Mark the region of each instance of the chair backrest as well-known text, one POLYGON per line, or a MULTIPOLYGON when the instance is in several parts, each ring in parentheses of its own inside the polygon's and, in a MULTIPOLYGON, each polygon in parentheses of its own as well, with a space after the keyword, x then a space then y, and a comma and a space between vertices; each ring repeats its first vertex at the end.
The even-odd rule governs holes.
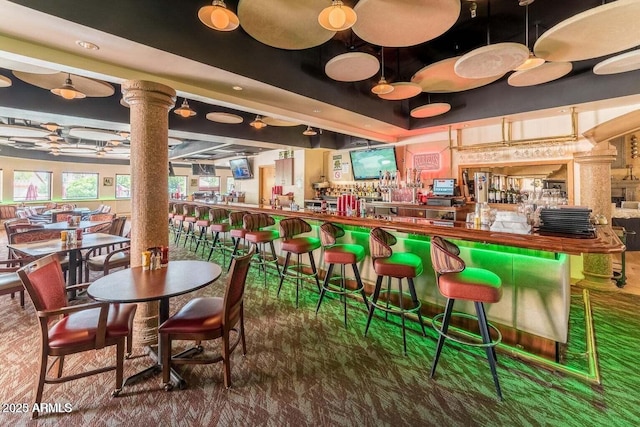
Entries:
POLYGON ((286 218, 281 220, 279 224, 280 232, 280 236, 284 241, 300 234, 310 232, 312 229, 310 225, 305 221, 299 218, 286 218))
POLYGON ((208 207, 204 206, 195 205, 194 208, 194 216, 198 219, 204 219, 205 215, 209 210, 208 207))
POLYGON ((89 220, 92 221, 112 221, 115 219, 116 215, 115 213, 96 213, 98 214, 93 214, 89 216, 89 220))
POLYGON ((63 222, 67 221, 68 216, 78 216, 71 210, 64 210, 66 211, 56 212, 52 213, 52 222, 63 222))
POLYGON ((67 203, 61 205, 57 208, 66 211, 72 211, 76 206, 75 204, 67 203))
POLYGON ((209 219, 211 223, 220 223, 224 222, 228 219, 229 215, 228 211, 226 209, 218 208, 213 208, 209 210, 209 219))
POLYGON ((275 224, 275 220, 270 216, 264 213, 259 213, 255 214, 249 213, 243 216, 243 228, 247 231, 256 231, 268 226, 275 224))
POLYGON ((18 218, 14 219, 8 220, 4 222, 4 226, 7 236, 13 233, 18 232, 25 231, 31 229, 38 228, 42 228, 42 225, 31 224, 27 218, 18 218))
POLYGON ((436 274, 436 278, 442 274, 459 272, 465 270, 465 263, 459 256, 460 250, 455 244, 444 239, 438 236, 433 236, 431 239, 431 257, 432 265, 436 274))
POLYGON ((174 203, 173 206, 173 211, 171 211, 175 214, 182 214, 183 212, 183 208, 184 204, 180 203, 174 203))
POLYGON ((242 227, 243 223, 243 217, 248 213, 245 211, 238 211, 234 212, 229 213, 229 222, 231 227, 242 227))
POLYGON ((123 236, 126 222, 127 219, 126 216, 122 216, 114 219, 111 223, 111 227, 108 233, 112 235, 123 236))
POLYGON ((397 239, 390 233, 381 228, 375 228, 371 230, 369 240, 370 252, 372 259, 390 257, 393 253, 391 246, 396 245, 397 239))
POLYGON ((184 204, 183 207, 183 215, 188 216, 195 216, 195 205, 191 204, 184 204))
POLYGON ((47 202, 45 205, 45 209, 43 210, 47 210, 56 209, 57 205, 57 203, 55 202, 47 202))
POLYGON ((18 274, 33 303, 36 310, 53 310, 67 306, 67 300, 65 282, 61 266, 56 254, 51 254, 30 263, 18 270, 18 274))
POLYGON ((60 230, 40 229, 31 230, 15 233, 13 233, 8 236, 8 240, 10 244, 24 243, 47 240, 58 239, 60 238, 60 230))
POLYGON ((336 245, 337 239, 345 235, 344 230, 340 227, 332 223, 326 222, 320 226, 320 234, 322 246, 326 247, 336 245))
POLYGON ((231 265, 225 292, 224 301, 224 309, 223 316, 225 327, 230 328, 239 320, 242 308, 245 285, 247 276, 250 266, 250 262, 256 248, 252 248, 245 256, 234 258, 231 265))
POLYGON ((100 212, 105 214, 110 213, 112 208, 111 207, 110 205, 102 205, 100 212))

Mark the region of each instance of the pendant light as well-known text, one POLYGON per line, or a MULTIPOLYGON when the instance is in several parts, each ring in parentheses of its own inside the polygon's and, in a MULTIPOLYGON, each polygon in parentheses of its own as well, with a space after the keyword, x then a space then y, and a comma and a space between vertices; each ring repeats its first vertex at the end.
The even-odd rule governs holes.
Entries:
POLYGON ((178 108, 174 110, 174 112, 184 118, 195 116, 197 113, 189 107, 187 100, 184 97, 182 105, 178 108))
POLYGON ((214 0, 211 6, 204 6, 199 10, 198 15, 199 18, 202 23, 211 28, 218 31, 232 31, 239 27, 239 19, 236 14, 229 10, 223 0, 214 0))
POLYGON ((267 125, 262 119, 260 115, 257 115, 255 120, 250 123, 250 127, 251 126, 257 129, 261 129, 267 126, 267 125))
POLYGON ((345 30, 353 26, 357 20, 357 16, 354 10, 350 6, 345 6, 341 0, 333 0, 331 6, 328 7, 322 10, 318 17, 319 24, 324 28, 331 31, 340 31, 345 30))
MULTIPOLYGON (((521 65, 515 68, 514 70, 517 71, 527 70, 535 68, 545 63, 544 59, 536 57, 534 53, 529 49, 529 14, 528 10, 529 4, 533 3, 533 0, 521 0, 519 4, 521 6, 525 6, 525 45, 529 51, 529 56, 527 60, 521 65)), ((538 36, 538 26, 536 23, 536 40, 538 36)))
POLYGON ((381 49, 381 77, 377 84, 371 89, 372 93, 378 95, 387 94, 393 91, 394 87, 389 84, 386 80, 384 76, 384 46, 381 49))
POLYGON ((86 97, 86 95, 75 88, 70 77, 69 73, 67 78, 62 86, 57 88, 51 89, 51 92, 65 99, 71 100, 72 99, 81 99, 86 97))
POLYGON ((317 131, 316 131, 310 126, 307 127, 307 128, 302 134, 306 136, 313 136, 317 135, 317 131))

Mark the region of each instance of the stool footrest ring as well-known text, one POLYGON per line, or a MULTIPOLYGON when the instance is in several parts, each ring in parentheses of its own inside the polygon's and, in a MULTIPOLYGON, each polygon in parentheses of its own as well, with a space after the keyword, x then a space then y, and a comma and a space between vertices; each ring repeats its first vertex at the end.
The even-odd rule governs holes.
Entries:
MULTIPOLYGON (((342 281, 342 277, 338 276, 334 276, 329 279, 329 283, 323 281, 322 286, 327 292, 329 292, 340 295, 347 295, 351 294, 360 293, 364 287, 364 285, 353 288, 343 288, 341 285, 342 281), (330 283, 333 281, 337 281, 341 284, 330 283)), ((344 278, 345 281, 356 281, 356 278, 344 278)))
MULTIPOLYGON (((502 334, 493 324, 489 323, 488 324, 489 329, 495 331, 497 338, 488 343, 467 341, 451 335, 443 333, 441 329, 442 325, 441 321, 444 316, 444 312, 436 315, 432 319, 432 326, 438 334, 444 337, 460 344, 465 345, 484 348, 489 347, 494 347, 502 341, 502 334)), ((459 312, 453 312, 450 317, 464 318, 478 320, 477 316, 471 314, 459 312)), ((472 334, 471 332, 465 331, 466 334, 481 339, 479 335, 472 334)))
MULTIPOLYGON (((384 305, 380 304, 377 300, 376 302, 370 301, 368 302, 376 308, 389 313, 398 314, 417 312, 421 309, 422 304, 419 300, 415 305, 405 308, 401 308, 395 305, 386 306, 386 298, 384 305)), ((385 290, 382 290, 379 295, 400 294, 399 290, 393 290, 389 291, 385 290)), ((409 294, 403 292, 400 297, 409 296, 409 294)))

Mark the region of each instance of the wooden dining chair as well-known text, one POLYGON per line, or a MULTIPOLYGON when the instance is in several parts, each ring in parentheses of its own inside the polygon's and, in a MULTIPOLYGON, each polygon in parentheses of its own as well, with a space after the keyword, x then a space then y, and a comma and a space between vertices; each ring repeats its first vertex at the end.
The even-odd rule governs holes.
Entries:
POLYGON ((224 383, 226 388, 231 388, 231 372, 230 355, 241 341, 243 354, 247 354, 244 329, 244 319, 243 298, 246 279, 255 248, 246 255, 233 258, 226 286, 224 297, 206 297, 192 299, 175 314, 165 321, 158 329, 161 342, 161 356, 163 371, 163 383, 165 390, 170 391, 174 387, 170 380, 170 370, 173 365, 182 364, 210 364, 222 361, 224 366, 224 383), (183 357, 177 356, 171 357, 172 341, 177 340, 196 340, 198 353, 204 350, 200 345, 201 341, 218 339, 222 339, 222 353, 214 357, 183 357), (235 340, 231 342, 231 331, 235 332, 235 340))
POLYGON ((5 295, 9 294, 13 300, 16 293, 19 294, 20 300, 20 305, 23 309, 25 305, 24 289, 22 282, 17 274, 17 270, 32 260, 31 258, 24 258, 19 260, 13 259, 8 259, 0 260, 0 295, 5 295))
MULTIPOLYGON (((54 255, 49 255, 30 263, 18 270, 18 274, 25 288, 33 302, 41 333, 39 372, 34 393, 33 418, 37 418, 39 412, 34 405, 41 402, 45 384, 56 384, 112 370, 116 370, 116 385, 112 395, 117 396, 123 387, 123 366, 127 337, 130 341, 136 304, 112 304, 105 302, 94 302, 68 306, 66 294, 67 290, 58 258, 54 255), (92 350, 96 350, 116 345, 116 365, 97 368, 73 374, 62 376, 65 356, 92 350), (54 376, 48 376, 49 372, 57 363, 57 367, 54 376), (52 364, 48 366, 49 357, 56 357, 52 364)), ((76 288, 84 286, 76 284, 76 288)))

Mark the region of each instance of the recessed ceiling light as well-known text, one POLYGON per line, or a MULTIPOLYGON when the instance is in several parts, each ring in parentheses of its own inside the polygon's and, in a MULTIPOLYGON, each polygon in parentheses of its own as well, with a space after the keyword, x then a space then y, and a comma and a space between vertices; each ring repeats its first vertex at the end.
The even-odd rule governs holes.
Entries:
POLYGON ((314 109, 313 112, 315 113, 319 113, 322 111, 319 109, 314 109))
POLYGON ((98 45, 95 44, 90 42, 81 40, 77 40, 76 43, 76 44, 84 49, 91 50, 98 50, 100 49, 98 45))
POLYGON ((567 112, 567 110, 565 109, 561 109, 560 112, 563 113, 567 112))
POLYGON ((243 89, 243 87, 238 85, 234 85, 233 87, 232 85, 232 89, 236 91, 242 91, 243 89))

